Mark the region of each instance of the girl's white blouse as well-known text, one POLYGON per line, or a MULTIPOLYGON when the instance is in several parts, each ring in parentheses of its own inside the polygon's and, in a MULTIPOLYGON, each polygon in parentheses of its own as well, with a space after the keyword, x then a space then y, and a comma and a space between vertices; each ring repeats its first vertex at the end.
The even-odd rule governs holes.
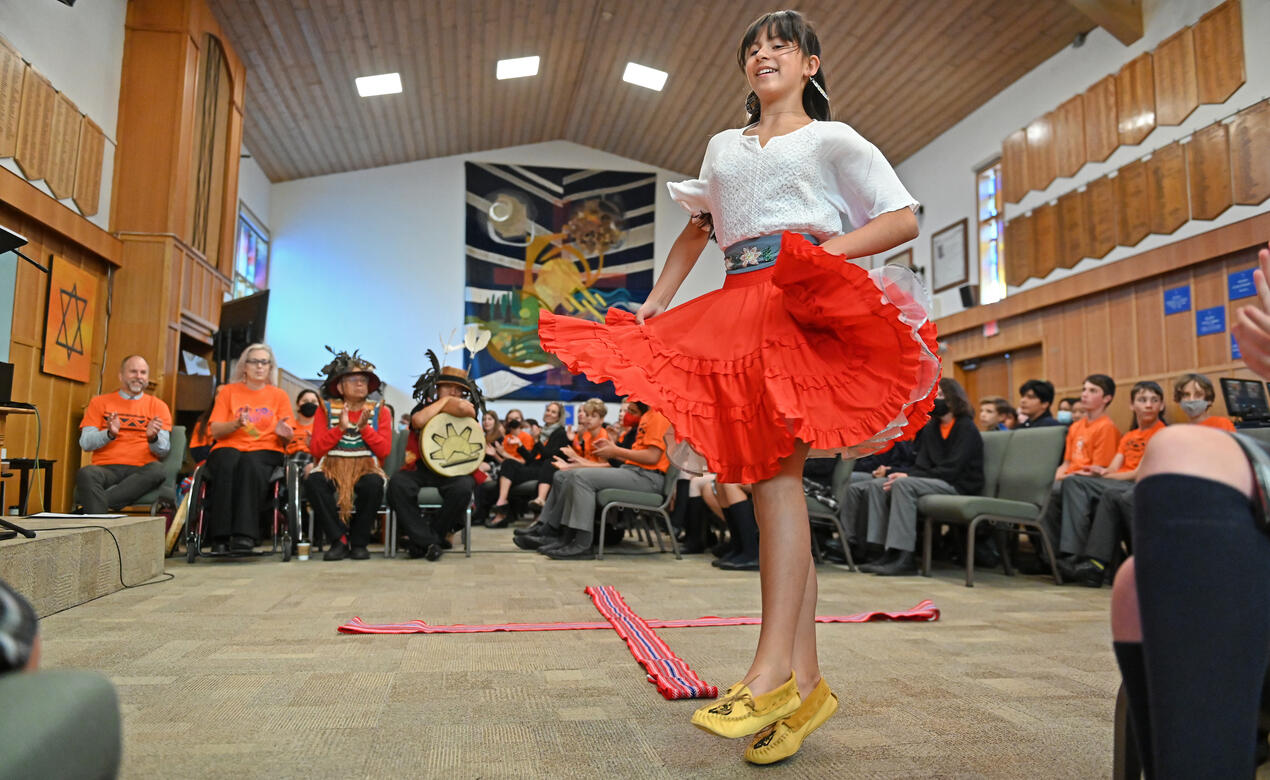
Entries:
POLYGON ((667 183, 672 197, 694 215, 709 212, 719 245, 725 249, 743 239, 786 231, 808 233, 823 241, 844 231, 844 219, 851 229, 858 228, 882 213, 918 205, 879 150, 844 122, 814 121, 794 131, 771 139, 762 147, 757 136, 743 134, 742 129, 724 130, 710 139, 698 179, 667 183))

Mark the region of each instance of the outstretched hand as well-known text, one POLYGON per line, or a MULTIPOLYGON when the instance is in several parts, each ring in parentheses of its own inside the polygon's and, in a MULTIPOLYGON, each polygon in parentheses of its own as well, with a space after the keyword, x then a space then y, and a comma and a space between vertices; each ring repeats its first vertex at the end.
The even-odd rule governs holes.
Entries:
POLYGON ((650 299, 644 302, 637 311, 635 317, 637 324, 643 325, 645 320, 658 315, 666 310, 666 305, 661 303, 655 302, 650 299))
POLYGON ((1260 250, 1258 257, 1260 267, 1253 274, 1258 297, 1257 302, 1243 307, 1236 312, 1232 326, 1232 333, 1238 343, 1242 357, 1248 368, 1264 379, 1270 380, 1270 285, 1266 282, 1270 272, 1270 247, 1260 250))

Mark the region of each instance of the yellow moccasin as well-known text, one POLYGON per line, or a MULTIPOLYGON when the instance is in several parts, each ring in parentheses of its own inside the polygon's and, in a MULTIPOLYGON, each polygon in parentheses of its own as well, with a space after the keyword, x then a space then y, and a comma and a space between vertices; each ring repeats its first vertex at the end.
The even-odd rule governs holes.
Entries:
POLYGON ((801 702, 795 677, 791 674, 790 680, 771 692, 755 697, 748 687, 739 683, 729 688, 721 700, 706 705, 697 710, 692 717, 692 723, 699 728, 725 738, 735 738, 752 734, 797 711, 801 702))
POLYGON ((774 723, 756 734, 744 755, 746 761, 755 764, 771 764, 788 758, 796 753, 807 736, 817 729, 835 713, 838 707, 838 699, 822 679, 795 713, 774 723))

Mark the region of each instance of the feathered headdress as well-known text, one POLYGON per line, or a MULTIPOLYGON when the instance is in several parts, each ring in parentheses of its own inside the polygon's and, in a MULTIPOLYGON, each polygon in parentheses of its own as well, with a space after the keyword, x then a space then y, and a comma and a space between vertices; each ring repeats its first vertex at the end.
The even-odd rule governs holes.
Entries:
POLYGON ((434 398, 437 385, 447 383, 459 386, 467 391, 472 402, 480 415, 485 409, 485 400, 479 387, 468 375, 467 371, 457 367, 442 366, 435 352, 429 349, 426 353, 432 365, 430 369, 420 376, 414 386, 413 398, 420 402, 426 402, 434 398))
POLYGON ((345 351, 336 352, 330 346, 326 346, 327 350, 335 356, 326 366, 322 368, 320 373, 326 377, 322 387, 323 395, 328 398, 336 398, 341 397, 338 387, 338 383, 343 377, 351 374, 360 373, 368 376, 369 386, 368 392, 373 393, 381 387, 381 379, 374 373, 375 365, 359 356, 359 351, 355 350, 351 355, 345 351))

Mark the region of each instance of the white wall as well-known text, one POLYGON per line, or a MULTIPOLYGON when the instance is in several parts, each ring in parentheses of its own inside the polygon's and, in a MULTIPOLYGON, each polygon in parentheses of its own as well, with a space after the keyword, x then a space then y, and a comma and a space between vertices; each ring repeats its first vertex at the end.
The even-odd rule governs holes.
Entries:
MULTIPOLYGON (((127 0, 84 0, 72 8, 54 0, 0 0, 0 32, 32 66, 50 80, 54 88, 63 93, 104 131, 107 143, 103 156, 103 169, 98 213, 89 220, 107 230, 110 211, 124 40, 127 0)), ((20 175, 20 170, 13 160, 6 158, 0 164, 20 175)), ((60 201, 78 213, 71 199, 60 201)), ((51 196, 43 181, 34 185, 51 196)))
POLYGON ((272 230, 270 219, 272 184, 245 145, 241 149, 241 153, 238 186, 238 200, 247 206, 254 215, 272 230))
MULTIPOLYGON (((897 167, 898 174, 924 207, 920 237, 911 243, 915 264, 929 268, 931 235, 963 218, 968 219, 972 284, 978 282, 978 256, 974 169, 999 154, 1005 137, 1122 66, 1142 52, 1153 50, 1161 41, 1186 26, 1195 23, 1202 14, 1219 4, 1219 0, 1143 0, 1145 29, 1143 37, 1127 48, 1101 28, 1094 29, 1080 49, 1069 46, 1029 73, 897 167)), ((1270 4, 1267 0, 1242 0, 1247 82, 1223 105, 1202 105, 1179 127, 1157 127, 1140 146, 1120 147, 1103 163, 1087 164, 1072 178, 1057 178, 1045 192, 1032 192, 1018 205, 1006 205, 1007 218, 1025 213, 1176 140, 1188 138, 1195 131, 1270 95, 1270 4)), ((1118 247, 1101 260, 1086 259, 1072 269, 1058 269, 1044 280, 1049 282, 1270 210, 1270 201, 1256 207, 1235 206, 1213 221, 1192 220, 1170 236, 1150 235, 1133 248, 1118 247)), ((952 314, 962 308, 956 289, 935 295, 936 316, 952 314)), ((1011 293, 1044 283, 1035 279, 1009 289, 1011 293)))
MULTIPOLYGON (((669 198, 664 182, 692 178, 569 142, 557 141, 273 184, 269 196, 269 223, 273 237, 268 338, 284 368, 302 376, 313 376, 328 360, 325 344, 337 349, 358 349, 378 367, 382 379, 407 393, 427 364, 424 350, 440 351, 440 338, 463 328, 465 272, 465 161, 474 160, 542 166, 657 171, 658 183, 654 241, 655 271, 659 272, 671 244, 686 223, 687 213, 669 198)), ((712 243, 681 288, 676 303, 718 288, 723 280, 722 255, 712 243)), ((529 416, 541 415, 540 403, 508 404, 521 406, 529 416)))

